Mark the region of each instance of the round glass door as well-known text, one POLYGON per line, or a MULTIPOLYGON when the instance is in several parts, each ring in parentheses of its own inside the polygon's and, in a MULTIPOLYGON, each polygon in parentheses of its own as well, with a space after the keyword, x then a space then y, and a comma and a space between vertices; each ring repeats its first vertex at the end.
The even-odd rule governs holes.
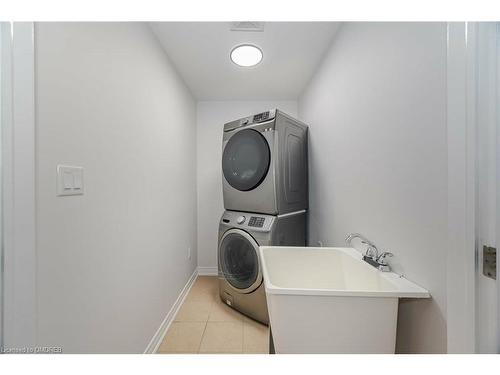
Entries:
POLYGON ((250 129, 245 129, 232 136, 227 143, 223 153, 222 162, 222 168, 224 176, 227 181, 232 187, 241 191, 248 191, 254 189, 260 184, 267 174, 270 162, 270 150, 267 142, 260 132, 250 129))
POLYGON ((250 292, 260 285, 261 277, 258 255, 257 256, 258 245, 249 234, 240 230, 230 230, 224 235, 219 248, 219 258, 221 270, 225 278, 231 286, 243 292, 250 292))

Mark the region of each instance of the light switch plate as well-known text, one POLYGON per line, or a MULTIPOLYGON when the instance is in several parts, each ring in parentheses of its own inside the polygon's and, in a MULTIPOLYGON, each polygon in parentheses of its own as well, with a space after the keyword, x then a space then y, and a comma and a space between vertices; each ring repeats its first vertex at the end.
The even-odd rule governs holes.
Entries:
POLYGON ((83 178, 83 167, 62 165, 57 165, 57 196, 82 195, 84 191, 83 178))

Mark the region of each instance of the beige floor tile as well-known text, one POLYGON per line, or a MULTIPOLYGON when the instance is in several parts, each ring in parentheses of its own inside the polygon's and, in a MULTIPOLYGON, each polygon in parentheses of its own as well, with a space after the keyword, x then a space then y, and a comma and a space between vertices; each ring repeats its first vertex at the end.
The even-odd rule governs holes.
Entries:
POLYGON ((199 352, 202 353, 242 353, 243 343, 243 323, 223 322, 208 322, 204 333, 202 339, 199 352))
POLYGON ((200 302, 194 301, 185 301, 179 310, 175 318, 175 321, 180 322, 205 322, 208 320, 211 309, 213 302, 209 301, 200 302))
POLYGON ((205 329, 206 323, 202 322, 173 322, 170 327, 163 341, 158 350, 158 353, 197 353, 199 349, 203 334, 205 329))
POLYGON ((185 302, 212 302, 216 300, 218 296, 218 281, 217 277, 203 276, 199 276, 191 288, 191 289, 186 298, 185 302))
POLYGON ((211 307, 211 311, 210 312, 208 321, 213 322, 229 322, 242 323, 243 319, 243 315, 237 311, 230 307, 224 303, 219 300, 213 303, 211 307))
POLYGON ((199 291, 207 293, 213 293, 217 291, 218 287, 218 281, 217 277, 213 276, 199 276, 193 285, 191 289, 191 291, 199 291))
POLYGON ((219 299, 218 289, 217 291, 192 290, 188 293, 188 294, 185 300, 185 302, 213 302, 219 299))
POLYGON ((243 323, 243 353, 268 354, 269 352, 269 328, 262 324, 245 317, 243 323))
POLYGON ((158 351, 160 353, 219 353, 268 353, 269 332, 267 327, 248 318, 231 308, 221 301, 218 292, 218 282, 217 277, 200 276, 195 282, 178 313, 158 351))

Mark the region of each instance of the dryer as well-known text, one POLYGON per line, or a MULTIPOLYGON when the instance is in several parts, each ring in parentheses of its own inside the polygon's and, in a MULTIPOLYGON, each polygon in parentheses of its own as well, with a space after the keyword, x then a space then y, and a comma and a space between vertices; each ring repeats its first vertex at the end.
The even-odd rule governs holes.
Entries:
POLYGON ((275 109, 224 124, 222 165, 223 177, 223 191, 224 209, 231 210, 264 213, 274 215, 308 209, 308 155, 307 144, 308 126, 279 110, 275 109))
POLYGON ((245 212, 225 211, 221 218, 219 227, 218 256, 219 291, 220 297, 223 302, 246 315, 265 324, 269 324, 269 320, 260 259, 258 248, 262 245, 271 246, 305 246, 306 238, 306 211, 302 211, 275 216, 245 212))

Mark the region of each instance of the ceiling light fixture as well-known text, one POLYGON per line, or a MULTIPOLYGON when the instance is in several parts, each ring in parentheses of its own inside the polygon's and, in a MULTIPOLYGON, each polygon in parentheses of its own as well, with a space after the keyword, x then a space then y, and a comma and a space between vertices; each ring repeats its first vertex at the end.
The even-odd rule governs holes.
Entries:
POLYGON ((237 46, 233 48, 230 54, 230 58, 234 64, 244 67, 249 67, 254 66, 260 63, 263 57, 263 53, 262 53, 261 49, 254 45, 248 44, 243 44, 237 46))

